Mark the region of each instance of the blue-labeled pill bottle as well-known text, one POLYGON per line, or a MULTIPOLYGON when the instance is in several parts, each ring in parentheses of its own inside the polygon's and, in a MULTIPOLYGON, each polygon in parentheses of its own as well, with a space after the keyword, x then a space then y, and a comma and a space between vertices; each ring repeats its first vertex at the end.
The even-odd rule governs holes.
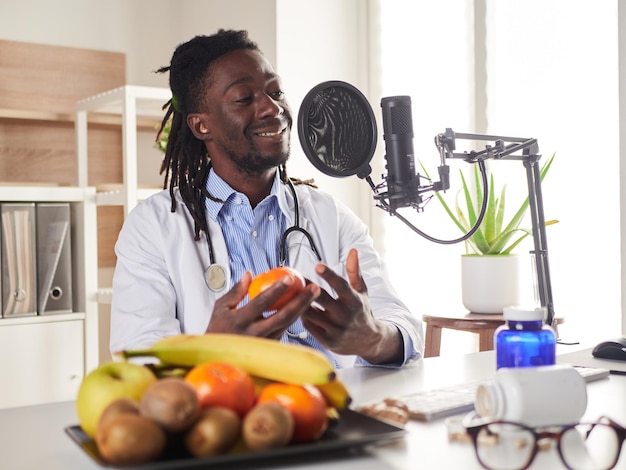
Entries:
POLYGON ((527 367, 551 365, 555 364, 556 336, 552 328, 544 323, 546 312, 545 307, 528 307, 513 306, 504 308, 503 315, 505 323, 496 330, 494 340, 496 352, 496 369, 503 368, 527 367))

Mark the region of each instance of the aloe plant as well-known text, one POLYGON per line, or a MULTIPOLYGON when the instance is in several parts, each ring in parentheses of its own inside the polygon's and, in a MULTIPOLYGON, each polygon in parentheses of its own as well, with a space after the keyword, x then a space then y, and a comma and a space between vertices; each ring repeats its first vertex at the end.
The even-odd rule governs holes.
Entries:
MULTIPOLYGON (((506 202, 506 184, 502 187, 499 197, 496 197, 494 177, 493 173, 489 172, 489 192, 486 211, 481 226, 465 243, 469 253, 488 255, 509 255, 517 245, 528 236, 532 236, 532 230, 520 227, 529 206, 528 196, 524 201, 510 221, 505 226, 504 221, 506 202)), ((484 196, 481 176, 477 165, 473 165, 474 191, 472 191, 462 170, 460 172, 462 183, 462 189, 457 193, 456 202, 456 209, 454 213, 440 194, 436 193, 438 199, 455 224, 463 233, 467 233, 474 225, 478 217, 484 196), (464 200, 465 212, 461 206, 460 199, 464 200)), ((540 180, 542 183, 554 159, 555 153, 542 166, 540 170, 540 180)), ((546 225, 556 224, 559 220, 550 220, 545 222, 546 225)))

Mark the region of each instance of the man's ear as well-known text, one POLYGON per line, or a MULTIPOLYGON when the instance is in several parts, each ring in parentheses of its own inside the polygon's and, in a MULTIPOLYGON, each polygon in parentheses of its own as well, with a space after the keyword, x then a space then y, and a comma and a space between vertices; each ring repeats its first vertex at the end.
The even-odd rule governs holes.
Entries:
POLYGON ((211 136, 208 124, 208 116, 203 113, 196 113, 192 114, 189 114, 187 118, 187 123, 194 136, 198 139, 204 141, 209 140, 211 136))

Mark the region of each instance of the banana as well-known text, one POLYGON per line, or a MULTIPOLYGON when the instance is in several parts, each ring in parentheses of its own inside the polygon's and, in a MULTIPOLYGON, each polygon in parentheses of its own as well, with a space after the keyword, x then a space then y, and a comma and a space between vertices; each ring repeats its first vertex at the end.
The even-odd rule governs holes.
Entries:
POLYGON ((340 416, 339 411, 334 407, 330 406, 326 408, 326 413, 329 423, 329 427, 332 425, 337 424, 340 420, 340 416))
POLYGON ((148 364, 144 365, 151 370, 159 379, 172 376, 177 377, 184 377, 188 373, 191 368, 172 365, 167 364, 159 362, 159 363, 148 364))
POLYGON ((115 353, 125 359, 133 357, 155 357, 168 364, 187 367, 213 361, 222 361, 237 365, 250 374, 263 378, 287 383, 321 385, 335 378, 334 366, 324 354, 307 346, 285 343, 270 339, 243 335, 216 333, 209 333, 202 335, 178 335, 161 339, 148 348, 139 350, 128 350, 115 353))
POLYGON ((264 387, 268 385, 273 383, 277 383, 276 381, 252 375, 249 377, 251 377, 254 383, 257 396, 264 387))
POLYGON ((329 407, 333 407, 338 410, 342 410, 348 407, 352 400, 352 399, 344 383, 339 378, 335 377, 334 379, 323 384, 318 384, 316 385, 324 397, 329 407))

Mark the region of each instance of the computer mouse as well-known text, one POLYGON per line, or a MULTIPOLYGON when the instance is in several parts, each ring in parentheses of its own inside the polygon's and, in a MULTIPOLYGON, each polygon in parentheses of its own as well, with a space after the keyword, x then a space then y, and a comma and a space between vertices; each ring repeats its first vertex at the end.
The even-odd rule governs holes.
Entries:
POLYGON ((602 342, 596 345, 592 351, 592 355, 597 358, 626 361, 626 338, 622 337, 602 342))

